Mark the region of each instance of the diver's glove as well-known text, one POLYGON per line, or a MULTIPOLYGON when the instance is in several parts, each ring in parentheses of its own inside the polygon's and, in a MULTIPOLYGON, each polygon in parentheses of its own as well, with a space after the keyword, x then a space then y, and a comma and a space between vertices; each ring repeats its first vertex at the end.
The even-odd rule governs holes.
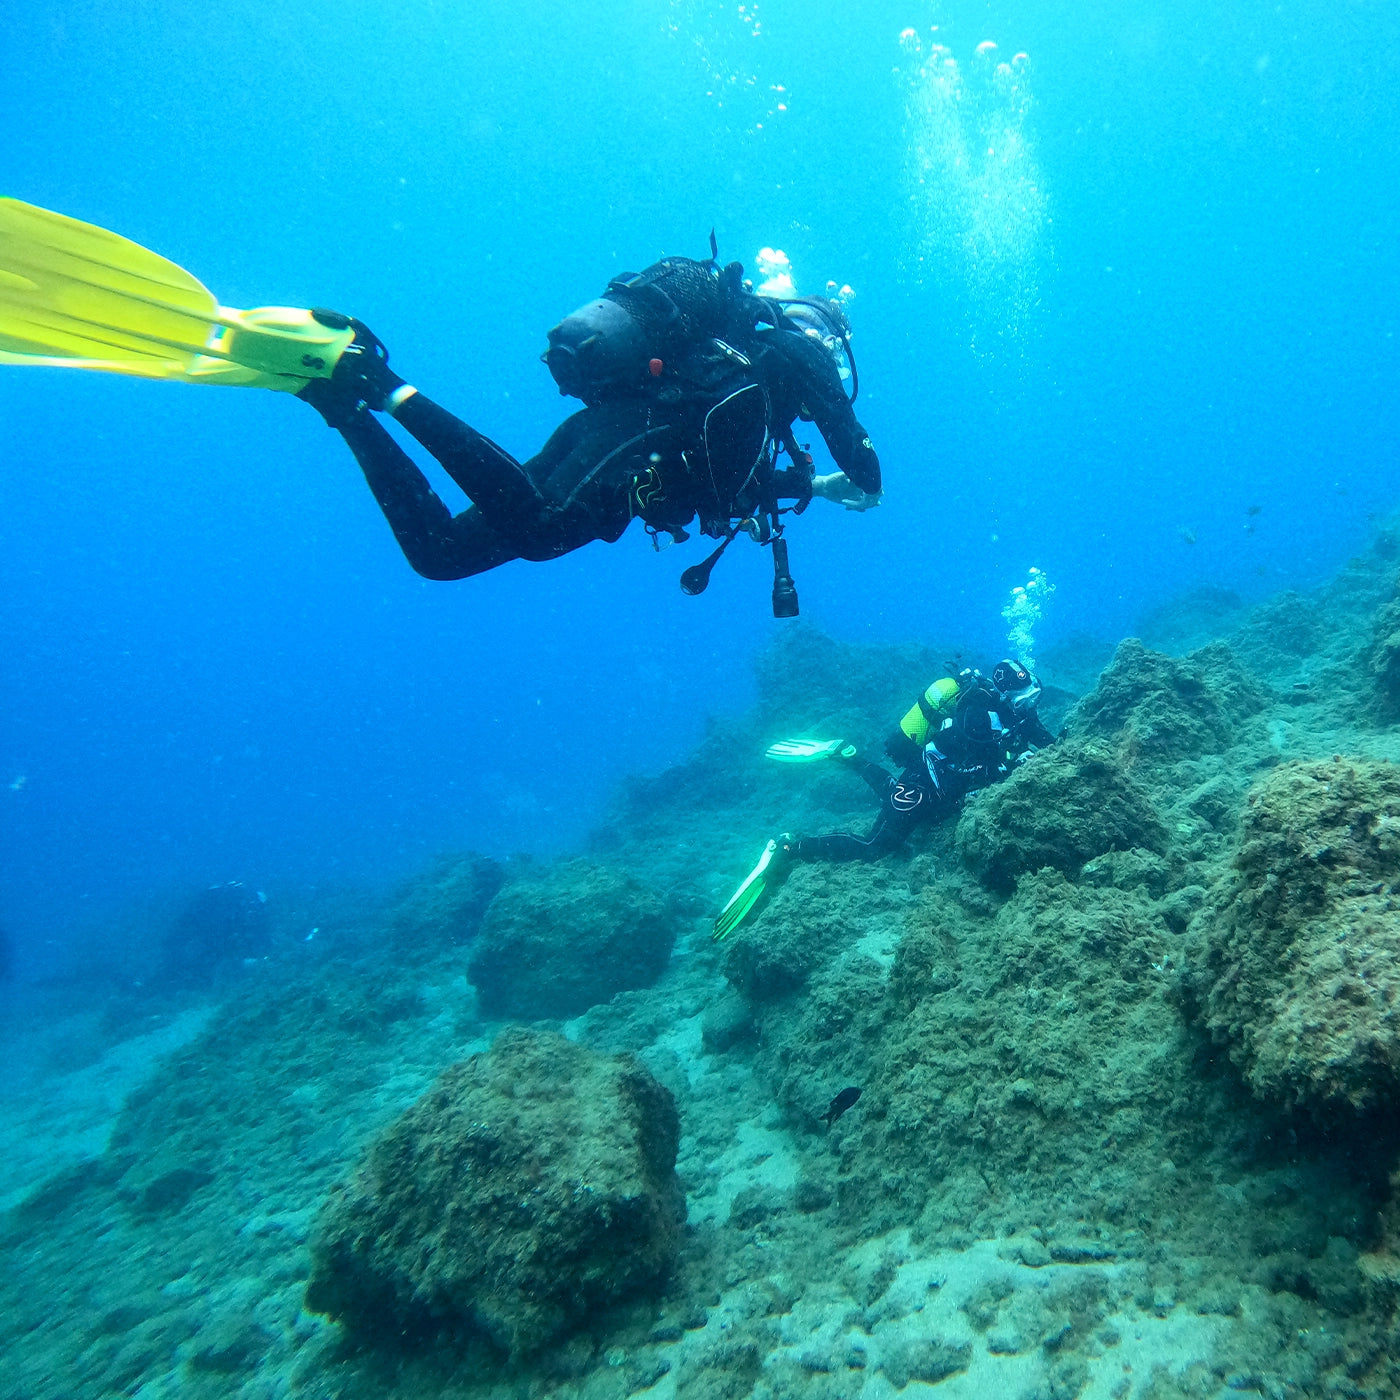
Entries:
POLYGON ((868 493, 854 484, 844 472, 839 472, 812 477, 813 495, 841 504, 848 510, 863 512, 879 505, 882 499, 881 493, 868 493))
POLYGON ((739 887, 716 919, 713 928, 713 938, 720 941, 736 929, 754 910, 763 898, 774 890, 784 880, 795 857, 799 839, 790 833, 784 833, 767 843, 756 865, 739 887))
POLYGON ((314 308, 311 315, 318 321, 334 329, 355 328, 355 337, 341 354, 329 379, 311 379, 297 395, 317 409, 332 428, 344 428, 363 410, 392 413, 402 401, 417 391, 388 367, 388 351, 375 334, 361 321, 327 309, 314 308))

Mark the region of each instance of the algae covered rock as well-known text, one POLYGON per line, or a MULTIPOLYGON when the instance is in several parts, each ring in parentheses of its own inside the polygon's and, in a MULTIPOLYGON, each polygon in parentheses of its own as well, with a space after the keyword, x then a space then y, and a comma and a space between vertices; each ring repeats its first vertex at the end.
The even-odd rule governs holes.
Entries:
POLYGON ((429 870, 403 889, 390 917, 391 936, 397 948, 428 950, 465 945, 476 933, 486 909, 503 884, 505 871, 499 863, 474 851, 440 857, 429 870))
POLYGON ((572 1017, 624 990, 651 985, 667 966, 674 938, 673 916, 669 907, 639 880, 619 870, 588 860, 575 860, 553 867, 544 877, 508 884, 489 905, 469 962, 468 975, 478 992, 485 1015, 533 1020, 572 1017))
POLYGON ((1167 847, 1167 833, 1145 789, 1127 772, 1120 758, 1105 745, 1068 741, 1037 754, 1005 782, 980 793, 968 803, 956 830, 956 849, 983 883, 994 889, 1010 890, 1024 874, 1048 867, 1073 877, 1088 862, 1109 852, 1134 849, 1161 854, 1167 847))
POLYGON ((828 966, 842 951, 865 937, 898 937, 909 898, 908 873, 893 868, 891 863, 863 864, 799 864, 758 917, 752 916, 723 945, 723 973, 732 986, 752 1004, 781 999, 800 990, 815 970, 828 966))
POLYGON ((307 1307, 344 1322, 365 1340, 458 1331, 478 1332, 512 1355, 525 1355, 584 1322, 591 1312, 649 1287, 664 1275, 677 1252, 685 1211, 683 1192, 674 1171, 680 1124, 671 1094, 631 1057, 604 1057, 554 1034, 511 1028, 502 1032, 491 1051, 453 1066, 368 1148, 352 1178, 329 1196, 314 1227, 307 1307))
POLYGON ((1198 1082, 1176 1071, 1182 1055, 1179 1013, 1164 994, 1161 965, 1170 941, 1153 900, 1141 889, 1125 891, 1071 883, 1054 870, 1027 875, 990 922, 971 917, 938 886, 930 886, 909 918, 884 990, 856 967, 814 975, 799 1019, 765 1023, 765 1042, 780 1067, 779 1100, 803 1120, 844 1082, 865 1087, 860 1103, 830 1132, 840 1144, 838 1196, 844 1210, 867 1209, 878 1226, 918 1216, 933 1229, 956 1219, 983 1229, 992 1210, 1004 1221, 1024 1209, 1071 1220, 1097 1195, 1096 1210, 1129 1213, 1127 1201, 1145 1202, 1157 1189, 1142 1173, 1165 1155, 1159 1122, 1175 1120, 1197 1135, 1198 1082))
POLYGON ((1325 610, 1318 600, 1286 589, 1254 608, 1246 624, 1232 639, 1232 645, 1251 669, 1262 675, 1284 676, 1292 672, 1299 662, 1325 653, 1331 635, 1325 610))
POLYGON ((1250 795, 1241 822, 1233 867, 1200 917, 1207 944, 1203 991, 1206 1020, 1215 1034, 1229 1041, 1233 1057, 1257 1095, 1316 1108, 1338 1105, 1364 1109, 1395 1101, 1400 1081, 1400 861, 1400 771, 1385 762, 1338 758, 1285 764, 1265 777, 1250 795))
POLYGON ((202 889, 190 897, 162 941, 159 977, 169 984, 201 988, 215 981, 221 973, 268 957, 273 951, 272 921, 265 894, 237 880, 202 889))
POLYGON ((1388 722, 1400 719, 1400 595, 1383 605, 1376 616, 1374 640, 1368 656, 1381 718, 1388 722))
POLYGON ((1221 751, 1236 742, 1241 723, 1264 708, 1259 686, 1240 668, 1229 645, 1217 641, 1178 659, 1150 650, 1134 637, 1122 641, 1094 691, 1077 703, 1068 720, 1076 736, 1114 739, 1128 761, 1171 763, 1221 751))

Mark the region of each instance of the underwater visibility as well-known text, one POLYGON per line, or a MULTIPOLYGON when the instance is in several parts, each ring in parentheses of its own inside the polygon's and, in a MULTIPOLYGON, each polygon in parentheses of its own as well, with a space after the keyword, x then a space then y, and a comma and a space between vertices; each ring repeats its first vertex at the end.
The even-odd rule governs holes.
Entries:
POLYGON ((9 20, 0 179, 0 547, 6 665, 0 669, 0 1400, 1195 1400, 1400 1396, 1400 204, 1400 13, 1381 3, 1058 7, 993 0, 617 0, 566 8, 495 1, 203 8, 29 5, 9 20))

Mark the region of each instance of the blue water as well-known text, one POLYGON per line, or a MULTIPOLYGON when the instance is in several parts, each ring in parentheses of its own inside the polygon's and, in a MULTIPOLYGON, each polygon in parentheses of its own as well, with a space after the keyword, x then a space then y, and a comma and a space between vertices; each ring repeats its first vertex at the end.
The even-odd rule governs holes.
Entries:
MULTIPOLYGON (((0 191, 118 230, 190 267, 229 304, 333 305, 369 321, 410 379, 522 457, 569 411, 537 359, 546 329, 617 273, 673 251, 703 257, 712 225, 726 260, 782 245, 804 290, 850 281, 865 421, 886 465, 886 503, 863 517, 816 504, 790 534, 804 618, 844 638, 1001 641, 1007 592, 1036 564, 1057 584, 1039 639, 1124 635, 1155 602, 1204 582, 1254 597, 1315 584, 1342 564, 1397 498, 1400 17, 1384 2, 1085 4, 767 0, 757 7, 649 0, 569 6, 423 0, 348 5, 36 0, 8 16, 0 75, 0 191), (1030 54, 1022 131, 1038 177, 1043 216, 997 277, 951 254, 911 269, 911 254, 949 211, 907 183, 904 26, 948 46, 972 86, 980 41, 1030 54)), ((547 565, 515 564, 472 582, 424 583, 406 566, 343 445, 308 409, 280 395, 153 384, 66 371, 0 369, 0 914, 31 970, 60 960, 66 939, 127 899, 235 878, 266 886, 391 878, 442 848, 551 851, 579 839, 622 774, 661 769, 750 694, 749 660, 785 625, 769 616, 766 556, 736 546, 701 600, 675 586, 701 542, 656 558, 640 532, 547 565)))

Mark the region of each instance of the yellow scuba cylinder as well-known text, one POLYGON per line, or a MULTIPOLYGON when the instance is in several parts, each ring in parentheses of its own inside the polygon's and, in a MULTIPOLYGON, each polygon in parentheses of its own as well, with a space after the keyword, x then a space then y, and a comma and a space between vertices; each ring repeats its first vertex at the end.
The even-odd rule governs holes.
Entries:
POLYGON ((885 747, 890 756, 902 765, 917 762, 932 733, 942 726, 944 720, 952 715, 960 692, 958 681, 951 677, 944 677, 934 682, 924 691, 901 719, 898 727, 887 739, 885 747))
POLYGON ((959 686, 955 679, 946 677, 932 683, 900 721, 899 728, 909 740, 922 748, 927 742, 931 730, 941 726, 943 720, 951 715, 959 693, 959 686))

